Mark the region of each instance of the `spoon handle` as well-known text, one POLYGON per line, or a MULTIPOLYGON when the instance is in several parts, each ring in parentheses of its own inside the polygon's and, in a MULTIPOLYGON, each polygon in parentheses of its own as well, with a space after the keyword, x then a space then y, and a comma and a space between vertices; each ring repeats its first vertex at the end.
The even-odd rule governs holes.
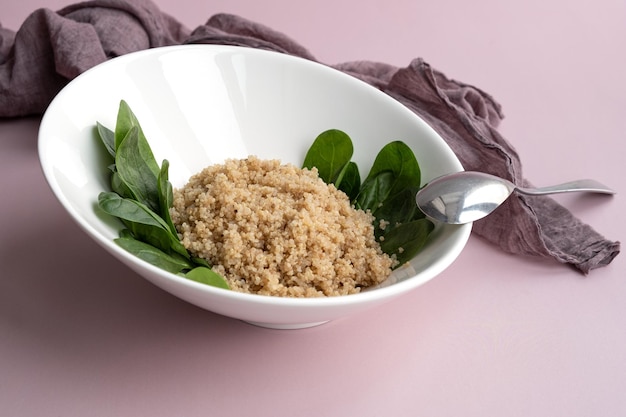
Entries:
POLYGON ((578 180, 552 186, 536 188, 532 188, 516 187, 516 191, 528 195, 542 195, 573 192, 585 192, 609 194, 615 194, 615 191, 597 181, 589 179, 584 179, 582 180, 578 180))

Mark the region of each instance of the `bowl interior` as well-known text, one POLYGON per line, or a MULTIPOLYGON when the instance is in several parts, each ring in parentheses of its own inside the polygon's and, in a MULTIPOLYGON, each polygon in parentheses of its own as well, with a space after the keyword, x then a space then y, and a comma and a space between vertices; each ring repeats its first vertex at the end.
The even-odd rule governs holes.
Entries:
MULTIPOLYGON (((204 45, 150 49, 116 58, 85 72, 59 93, 45 114, 40 128, 39 151, 44 173, 55 195, 84 230, 105 247, 132 266, 137 262, 111 242, 121 226, 115 221, 98 215, 94 208, 98 193, 108 188, 107 170, 103 150, 93 134, 96 121, 113 129, 120 100, 126 100, 138 117, 158 161, 168 159, 170 163, 170 179, 174 186, 183 186, 190 176, 208 165, 230 158, 242 158, 249 155, 280 160, 300 165, 309 146, 318 134, 330 128, 342 129, 352 137, 355 149, 354 157, 363 175, 367 173, 377 152, 391 140, 402 140, 414 150, 421 167, 424 182, 445 173, 462 170, 461 164, 446 144, 428 125, 399 103, 364 83, 320 64, 285 55, 246 48, 204 45)), ((397 273, 389 283, 403 282, 417 274, 416 280, 426 281, 445 269, 456 257, 464 245, 471 226, 438 226, 423 253, 415 258, 409 267, 397 273)))

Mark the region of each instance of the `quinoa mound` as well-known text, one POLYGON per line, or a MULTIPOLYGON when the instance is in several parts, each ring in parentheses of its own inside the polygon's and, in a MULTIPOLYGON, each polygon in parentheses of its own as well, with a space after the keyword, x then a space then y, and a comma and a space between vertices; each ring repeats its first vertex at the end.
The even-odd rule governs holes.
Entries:
POLYGON ((216 272, 224 276, 233 290, 266 295, 292 297, 334 296, 356 293, 363 288, 380 283, 390 275, 394 260, 382 252, 374 237, 373 216, 369 213, 352 207, 346 194, 327 184, 319 177, 316 169, 302 169, 290 164, 282 164, 277 160, 263 160, 252 156, 245 159, 231 159, 222 164, 212 165, 192 177, 184 187, 174 191, 174 204, 170 212, 183 244, 193 255, 207 260, 216 272))

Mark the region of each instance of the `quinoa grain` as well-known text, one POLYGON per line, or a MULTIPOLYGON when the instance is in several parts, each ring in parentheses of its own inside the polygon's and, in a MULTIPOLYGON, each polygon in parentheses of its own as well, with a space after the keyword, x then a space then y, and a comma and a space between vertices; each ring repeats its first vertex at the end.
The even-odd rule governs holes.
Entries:
POLYGON ((378 284, 389 276, 394 260, 381 251, 379 244, 375 241, 371 214, 353 208, 347 196, 319 178, 316 170, 301 169, 291 164, 282 164, 277 160, 263 160, 253 156, 244 159, 227 161, 223 164, 210 166, 192 177, 183 188, 175 190, 171 215, 183 244, 193 255, 203 258, 213 265, 213 269, 224 276, 233 290, 272 296, 301 297, 333 296, 357 293, 363 288, 378 284))

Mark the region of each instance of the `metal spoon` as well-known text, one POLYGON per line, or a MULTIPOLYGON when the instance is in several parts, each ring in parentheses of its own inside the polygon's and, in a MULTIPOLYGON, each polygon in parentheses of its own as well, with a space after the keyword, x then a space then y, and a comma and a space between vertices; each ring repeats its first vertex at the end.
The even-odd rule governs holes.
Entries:
POLYGON ((486 173, 470 171, 465 171, 442 176, 431 181, 416 194, 416 204, 428 217, 441 222, 452 224, 465 224, 482 218, 488 215, 506 200, 514 191, 531 196, 571 192, 587 192, 609 194, 616 194, 613 190, 594 180, 579 180, 542 188, 527 188, 519 187, 507 180, 486 173))

